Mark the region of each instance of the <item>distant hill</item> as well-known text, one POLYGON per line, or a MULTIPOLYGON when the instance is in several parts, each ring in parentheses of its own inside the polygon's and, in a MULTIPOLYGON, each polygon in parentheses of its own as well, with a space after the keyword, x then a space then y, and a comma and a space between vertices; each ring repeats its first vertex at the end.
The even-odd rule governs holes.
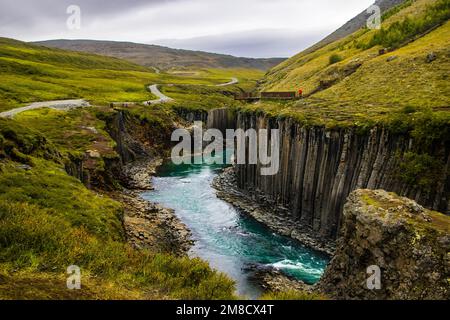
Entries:
POLYGON ((89 40, 51 40, 47 41, 35 42, 37 44, 49 47, 82 52, 92 53, 124 59, 148 67, 154 67, 165 70, 173 68, 245 68, 267 70, 277 65, 285 60, 284 58, 276 58, 262 59, 235 57, 230 55, 226 55, 195 51, 174 49, 161 46, 141 44, 126 42, 103 41, 89 40))

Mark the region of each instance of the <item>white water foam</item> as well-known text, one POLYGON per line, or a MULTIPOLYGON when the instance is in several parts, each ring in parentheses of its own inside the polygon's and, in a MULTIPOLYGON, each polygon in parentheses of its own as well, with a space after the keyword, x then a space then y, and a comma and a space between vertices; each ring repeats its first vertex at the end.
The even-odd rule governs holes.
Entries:
POLYGON ((284 270, 282 269, 289 270, 296 270, 309 274, 319 275, 319 277, 322 273, 322 271, 317 269, 308 267, 303 264, 303 263, 290 260, 286 259, 272 264, 267 265, 278 270, 284 270))

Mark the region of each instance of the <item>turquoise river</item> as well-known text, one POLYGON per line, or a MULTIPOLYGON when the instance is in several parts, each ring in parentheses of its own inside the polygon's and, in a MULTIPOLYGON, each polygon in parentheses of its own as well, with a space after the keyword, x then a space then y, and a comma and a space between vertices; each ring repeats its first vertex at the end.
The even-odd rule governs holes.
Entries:
POLYGON ((324 256, 303 246, 299 243, 286 237, 277 235, 253 219, 243 215, 229 204, 217 198, 215 191, 211 185, 214 178, 221 170, 223 166, 206 164, 198 165, 174 165, 169 161, 158 170, 157 176, 153 178, 154 191, 144 193, 143 197, 150 201, 156 202, 166 207, 174 209, 177 215, 188 227, 192 232, 195 243, 191 250, 190 255, 196 257, 200 257, 209 262, 212 267, 227 274, 235 280, 238 294, 251 298, 256 298, 263 292, 257 282, 251 276, 255 266, 276 268, 288 275, 310 284, 317 282, 320 278, 329 260, 324 256))

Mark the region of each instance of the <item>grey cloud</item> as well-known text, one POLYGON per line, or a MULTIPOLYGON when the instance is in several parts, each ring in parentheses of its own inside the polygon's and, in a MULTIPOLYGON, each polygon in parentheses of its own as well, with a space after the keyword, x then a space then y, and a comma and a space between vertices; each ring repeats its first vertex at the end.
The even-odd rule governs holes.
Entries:
POLYGON ((188 39, 167 39, 156 41, 153 43, 181 49, 196 50, 229 54, 239 56, 264 58, 273 57, 288 57, 293 55, 315 43, 319 39, 325 36, 328 31, 321 31, 305 33, 300 31, 292 30, 255 30, 246 32, 214 35, 188 39))
POLYGON ((0 11, 2 14, 0 17, 0 27, 10 24, 24 26, 31 26, 44 19, 48 20, 63 21, 67 18, 66 13, 67 8, 71 5, 76 5, 80 7, 83 13, 86 18, 91 18, 114 14, 124 13, 130 10, 135 10, 141 7, 148 7, 154 5, 158 5, 169 2, 182 1, 182 0, 106 0, 101 1, 83 0, 27 0, 2 0, 0 3, 0 11))
POLYGON ((159 44, 186 49, 210 51, 241 56, 260 57, 289 56, 312 44, 339 26, 347 16, 351 17, 372 0, 342 0, 330 2, 329 0, 280 0, 276 1, 268 0, 108 0, 0 0, 0 36, 10 37, 27 41, 45 40, 58 38, 107 40, 155 43, 155 39, 170 39, 157 41, 159 44), (73 4, 81 7, 81 30, 68 30, 66 23, 68 16, 66 12, 68 6, 73 4))

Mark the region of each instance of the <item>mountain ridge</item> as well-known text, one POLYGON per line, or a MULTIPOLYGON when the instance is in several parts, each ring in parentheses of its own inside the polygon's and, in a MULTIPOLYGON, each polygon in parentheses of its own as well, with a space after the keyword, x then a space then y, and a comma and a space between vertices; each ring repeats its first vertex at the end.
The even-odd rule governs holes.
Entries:
MULTIPOLYGON (((366 24, 367 19, 371 16, 372 13, 367 13, 367 9, 359 14, 348 21, 343 25, 330 34, 320 41, 312 46, 306 49, 304 52, 312 51, 316 50, 333 42, 341 39, 355 32, 366 24)), ((376 0, 374 5, 380 6, 381 14, 384 14, 388 11, 394 7, 400 5, 408 0, 376 0)))
POLYGON ((53 48, 104 55, 119 58, 141 65, 148 67, 154 67, 165 70, 176 68, 242 68, 268 70, 287 59, 284 58, 259 58, 237 57, 230 55, 180 49, 175 49, 163 46, 130 42, 78 39, 74 40, 62 39, 51 40, 32 42, 35 44, 53 48))

